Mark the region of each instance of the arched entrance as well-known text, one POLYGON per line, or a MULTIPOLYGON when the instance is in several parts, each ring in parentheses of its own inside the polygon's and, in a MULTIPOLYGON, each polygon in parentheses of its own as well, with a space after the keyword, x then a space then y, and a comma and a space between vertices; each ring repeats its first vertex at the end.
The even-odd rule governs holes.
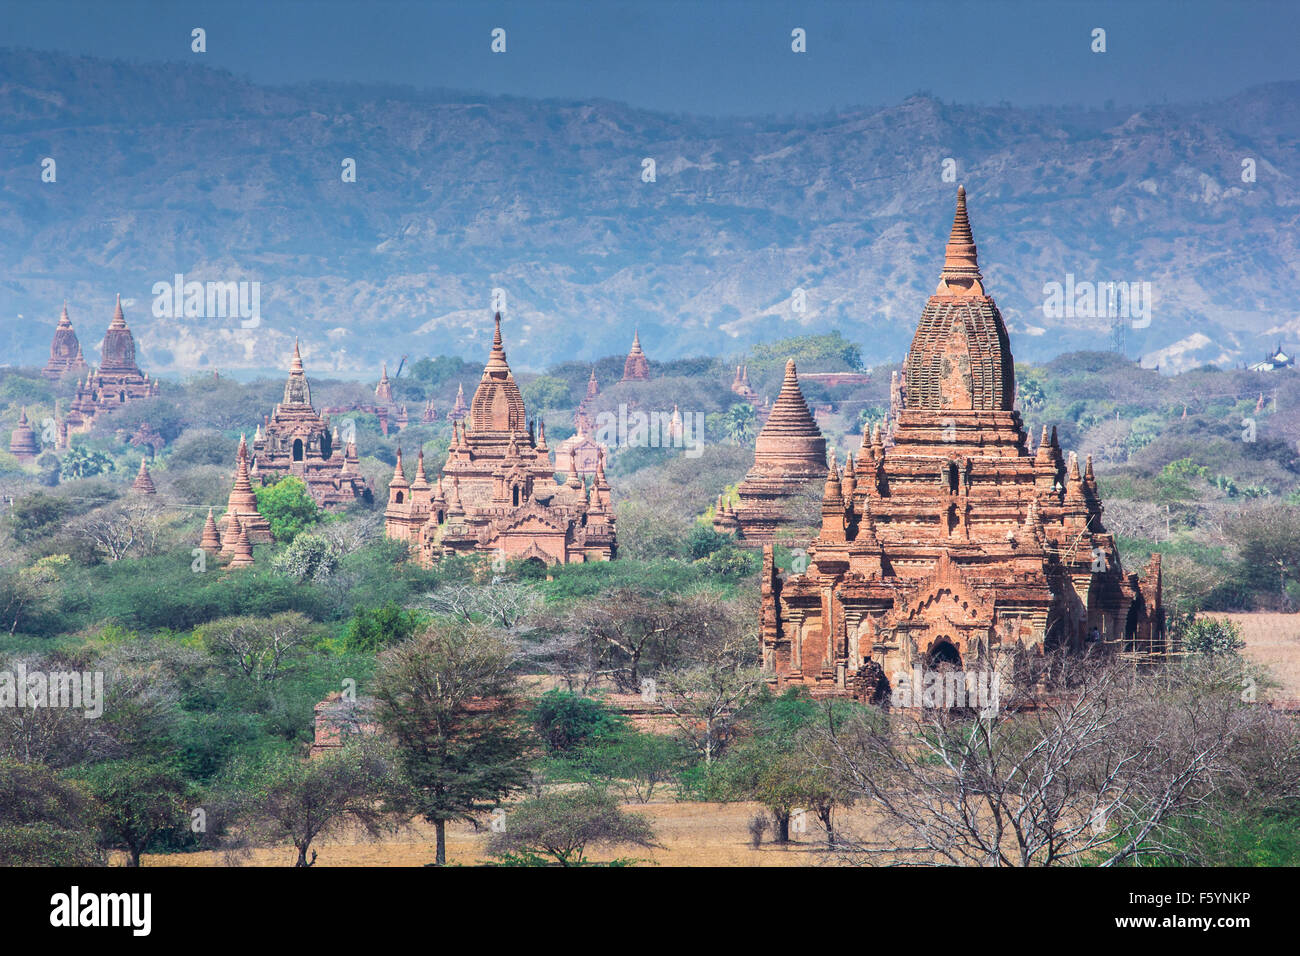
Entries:
POLYGON ((934 670, 962 670, 962 662, 960 653, 951 641, 943 637, 932 646, 927 656, 927 667, 934 670))
POLYGON ((292 461, 304 461, 304 446, 301 439, 295 439, 292 448, 292 461))

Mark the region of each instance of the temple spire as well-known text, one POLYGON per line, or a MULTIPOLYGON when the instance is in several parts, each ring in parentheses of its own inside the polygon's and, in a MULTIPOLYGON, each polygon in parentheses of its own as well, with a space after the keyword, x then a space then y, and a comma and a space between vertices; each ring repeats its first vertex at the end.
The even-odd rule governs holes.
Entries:
POLYGON ((964 186, 959 186, 954 221, 945 252, 945 261, 936 293, 940 295, 983 295, 982 278, 978 265, 976 247, 968 218, 964 186))

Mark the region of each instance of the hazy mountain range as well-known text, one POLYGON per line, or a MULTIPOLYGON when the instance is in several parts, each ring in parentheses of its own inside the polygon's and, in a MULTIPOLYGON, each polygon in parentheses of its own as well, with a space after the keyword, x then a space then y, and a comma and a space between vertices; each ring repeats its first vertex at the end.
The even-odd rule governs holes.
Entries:
POLYGON ((740 356, 755 342, 836 328, 861 345, 867 364, 900 360, 939 272, 956 191, 942 176, 947 157, 966 186, 986 284, 1009 322, 1016 357, 1033 360, 1112 343, 1110 319, 1043 316, 1046 282, 1150 282, 1153 298, 1150 326, 1126 329, 1125 351, 1168 368, 1256 360, 1276 341, 1300 340, 1300 82, 1257 87, 1214 102, 1105 110, 951 105, 920 94, 892 107, 812 117, 731 119, 659 114, 607 101, 565 102, 355 85, 272 88, 192 64, 141 64, 2 49, 0 67, 0 328, 10 364, 42 364, 64 298, 92 364, 119 291, 147 369, 279 369, 299 335, 309 370, 370 373, 380 361, 442 353, 482 358, 490 338, 490 290, 505 289, 507 352, 521 368, 626 352, 636 326, 651 360, 710 353, 740 356), (243 329, 236 318, 155 318, 153 287, 178 273, 193 281, 260 281, 261 324, 243 329), (340 179, 345 157, 356 161, 356 183, 340 179), (56 182, 41 182, 44 158, 55 159, 56 182), (791 309, 794 289, 806 291, 806 312, 791 309), (655 160, 655 182, 642 181, 645 158, 655 160), (1242 182, 1243 160, 1253 160, 1255 182, 1242 182))

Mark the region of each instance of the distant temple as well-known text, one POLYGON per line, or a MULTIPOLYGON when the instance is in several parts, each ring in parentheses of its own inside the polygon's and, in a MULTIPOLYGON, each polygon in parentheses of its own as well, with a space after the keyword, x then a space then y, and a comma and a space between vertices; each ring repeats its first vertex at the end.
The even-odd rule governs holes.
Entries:
POLYGON ((89 369, 84 358, 80 344, 71 323, 65 301, 51 344, 49 359, 41 374, 48 379, 56 380, 69 371, 84 373, 89 369))
POLYGON ((1143 578, 1123 570, 1114 538, 1103 526, 1101 504, 1090 460, 1082 471, 1074 453, 1064 459, 1053 429, 1031 453, 1015 404, 1013 359, 1003 318, 984 290, 962 189, 959 193, 939 286, 925 308, 905 363, 906 399, 895 424, 893 448, 885 449, 879 425, 871 437, 864 433, 858 459, 848 458, 842 472, 833 465, 823 488, 820 534, 809 550, 806 573, 779 574, 770 545, 763 548, 761 635, 764 668, 773 687, 805 686, 815 695, 874 699, 918 669, 995 670, 1006 687, 1014 686, 1025 661, 1057 648, 1076 651, 1092 646, 1139 661, 1166 651, 1159 555, 1152 555, 1143 578))
POLYGON ((10 453, 23 464, 29 464, 35 461, 40 454, 41 448, 34 431, 29 424, 25 408, 23 406, 17 426, 12 433, 9 448, 10 453))
POLYGON ((789 522, 788 511, 793 498, 807 490, 809 482, 824 478, 828 471, 826 441, 808 409, 799 386, 795 362, 792 358, 787 363, 782 388, 757 438, 754 464, 738 489, 738 504, 719 498, 713 523, 715 531, 738 533, 741 539, 750 543, 771 542, 779 528, 789 522))
POLYGON ((447 413, 447 420, 458 422, 463 420, 468 413, 468 407, 466 404, 463 391, 463 384, 459 384, 456 399, 453 408, 447 413))
POLYGON ((596 429, 591 414, 591 405, 600 392, 593 367, 590 375, 585 395, 575 411, 575 434, 564 440, 557 449, 557 461, 565 462, 572 456, 576 473, 587 479, 595 475, 608 450, 605 445, 595 440, 592 436, 596 429))
POLYGON ((625 362, 622 381, 644 381, 649 379, 649 369, 648 360, 643 351, 639 341, 639 330, 635 330, 634 335, 634 341, 625 362))
MULTIPOLYGON (((375 415, 379 420, 380 429, 383 435, 388 436, 390 421, 400 431, 405 429, 409 423, 409 418, 405 404, 398 405, 394 400, 392 386, 387 373, 387 363, 383 362, 381 378, 375 389, 375 401, 371 403, 362 403, 343 406, 333 406, 322 409, 325 416, 343 415, 352 412, 356 412, 375 415)), ((426 410, 426 414, 432 410, 430 405, 426 410)))
POLYGON ((258 429, 253 441, 252 466, 255 475, 263 485, 272 484, 287 475, 294 475, 303 480, 316 504, 327 509, 343 508, 358 500, 372 500, 373 493, 368 481, 361 475, 355 441, 340 447, 339 436, 331 432, 328 418, 320 418, 311 403, 310 386, 305 374, 298 344, 296 341, 290 370, 281 401, 258 429))
POLYGON ((236 471, 233 488, 228 499, 226 512, 216 526, 221 530, 221 556, 230 557, 242 550, 245 543, 249 545, 249 558, 251 563, 251 543, 269 543, 273 538, 269 522, 259 511, 250 473, 249 452, 245 436, 241 436, 237 452, 236 471))
POLYGON ((385 527, 389 537, 407 542, 426 565, 450 554, 482 553, 549 564, 609 560, 616 556, 615 522, 602 459, 597 465, 594 480, 587 486, 570 454, 566 482, 557 483, 542 424, 535 435, 505 355, 498 312, 490 355, 463 426, 455 422, 449 456, 435 485, 427 480, 422 452, 418 455, 415 480, 407 480, 400 451, 390 487, 385 527))
POLYGON ((125 320, 119 295, 116 302, 114 315, 102 343, 99 369, 90 371, 84 381, 78 383, 76 393, 68 412, 59 425, 58 446, 63 449, 69 446, 71 433, 88 432, 98 414, 119 408, 134 400, 153 397, 159 394, 158 382, 150 380, 148 374, 141 371, 137 365, 134 338, 125 320))
POLYGON ((750 404, 756 404, 758 400, 758 395, 751 387, 749 383, 747 365, 737 365, 735 376, 729 389, 750 404))

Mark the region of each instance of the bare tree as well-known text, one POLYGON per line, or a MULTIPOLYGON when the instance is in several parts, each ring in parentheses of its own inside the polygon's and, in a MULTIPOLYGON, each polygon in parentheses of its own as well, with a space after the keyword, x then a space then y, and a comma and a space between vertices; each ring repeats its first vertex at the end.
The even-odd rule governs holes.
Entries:
POLYGON ((706 602, 701 611, 713 610, 699 615, 682 664, 657 673, 655 694, 657 702, 672 715, 682 736, 711 764, 725 745, 730 728, 763 681, 759 658, 759 643, 752 629, 752 618, 743 605, 723 602, 706 602))
POLYGON ((131 498, 97 509, 73 521, 70 528, 73 534, 85 539, 109 560, 115 562, 127 557, 147 557, 158 553, 158 543, 165 525, 163 513, 155 503, 138 497, 131 498))
POLYGON ((198 632, 208 650, 219 660, 227 662, 236 673, 270 682, 280 677, 290 658, 312 643, 316 635, 315 626, 299 612, 284 612, 266 617, 248 615, 222 618, 205 625, 198 632))
POLYGON ((1172 852, 1169 838, 1181 817, 1196 810, 1234 768, 1233 749, 1257 730, 1267 711, 1241 702, 1240 665, 1207 663, 1140 676, 1121 664, 1095 660, 1052 662, 1059 690, 1048 696, 1013 695, 987 717, 944 708, 890 715, 869 711, 842 727, 828 726, 823 732, 828 762, 853 792, 876 805, 883 817, 872 833, 848 838, 852 862, 1018 866, 1082 863, 1107 866, 1172 852))

